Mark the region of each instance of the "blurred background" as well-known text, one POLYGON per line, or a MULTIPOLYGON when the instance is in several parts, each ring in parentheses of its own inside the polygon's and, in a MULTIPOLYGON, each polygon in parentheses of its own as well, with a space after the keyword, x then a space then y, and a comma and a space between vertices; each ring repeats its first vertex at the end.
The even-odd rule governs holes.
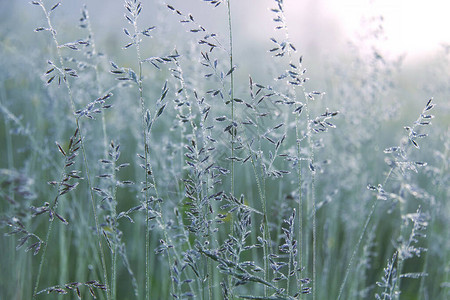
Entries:
MULTIPOLYGON (((401 67, 396 74, 396 82, 404 93, 402 98, 422 99, 432 96, 448 111, 448 101, 440 98, 439 92, 429 90, 429 85, 442 81, 444 86, 448 83, 440 72, 448 72, 448 61, 445 60, 450 48, 450 19, 445 16, 449 6, 445 1, 435 0, 426 1, 414 0, 410 1, 402 0, 393 1, 385 0, 372 1, 366 0, 301 0, 284 0, 289 34, 299 54, 303 55, 313 87, 326 90, 325 78, 330 74, 330 65, 348 62, 355 53, 355 44, 358 52, 371 51, 376 48, 377 53, 387 61, 397 61, 401 67)), ((247 0, 232 2, 235 49, 235 61, 245 78, 250 74, 267 73, 264 65, 259 62, 271 55, 267 51, 272 46, 269 38, 275 34, 274 23, 270 21, 274 15, 269 9, 275 7, 275 2, 270 0, 247 0)), ((87 4, 98 49, 102 49, 110 56, 120 58, 123 53, 122 48, 127 42, 126 36, 119 33, 125 25, 123 1, 87 0, 83 1, 63 1, 55 20, 59 28, 65 32, 73 32, 75 37, 82 4, 87 4)), ((142 21, 150 26, 156 25, 171 41, 169 45, 161 43, 163 47, 177 47, 177 43, 183 46, 183 33, 176 17, 168 11, 166 4, 170 4, 186 14, 192 13, 198 23, 203 25, 211 32, 216 32, 226 43, 227 31, 227 23, 226 10, 218 8, 212 14, 208 3, 195 0, 176 0, 160 1, 150 0, 143 2, 144 7, 142 21)), ((36 27, 44 25, 40 10, 31 7, 29 1, 9 1, 1 0, 0 5, 1 27, 0 32, 2 44, 14 47, 28 54, 33 51, 30 41, 41 38, 32 32, 36 27)))
MULTIPOLYGON (((447 4, 441 0, 416 1, 396 0, 284 0, 289 37, 297 49, 296 58, 302 56, 309 80, 305 89, 327 93, 315 103, 313 114, 318 115, 327 109, 340 112, 335 129, 323 138, 325 147, 317 152, 318 159, 329 159, 334 163, 317 182, 318 200, 332 194, 334 200, 320 211, 319 222, 337 224, 336 241, 324 239, 324 257, 330 257, 331 275, 323 280, 322 293, 337 294, 340 282, 336 281, 347 268, 349 255, 365 220, 368 200, 373 198, 366 188, 367 183, 376 184, 382 181, 385 169, 383 148, 395 145, 405 133, 403 126, 413 123, 431 96, 436 104, 429 137, 423 145, 420 159, 429 163, 429 174, 418 178, 418 186, 436 197, 438 205, 418 199, 407 202, 408 212, 415 212, 419 205, 437 215, 430 224, 429 253, 428 270, 437 270, 423 285, 430 286, 430 295, 449 295, 440 290, 448 281, 448 206, 446 199, 448 176, 448 141, 450 121, 450 21, 447 4)), ((24 0, 14 1, 0 0, 0 160, 1 178, 15 177, 8 170, 19 170, 31 178, 22 185, 30 188, 33 196, 23 202, 27 211, 31 204, 40 205, 50 197, 46 182, 59 176, 59 169, 54 167, 57 150, 54 142, 67 140, 73 133, 73 113, 67 102, 67 92, 56 85, 46 86, 49 59, 56 60, 55 47, 48 32, 34 32, 35 28, 48 26, 41 9, 24 0)), ((82 7, 86 4, 90 16, 96 49, 106 55, 97 60, 84 51, 64 50, 64 58, 85 73, 73 82, 77 110, 99 95, 93 70, 75 62, 96 62, 101 72, 98 78, 103 89, 114 89, 114 109, 105 113, 108 133, 123 144, 121 160, 135 162, 123 177, 139 182, 142 175, 135 157, 140 150, 140 116, 135 89, 125 89, 110 72, 112 60, 121 67, 137 70, 135 49, 123 49, 129 41, 122 28, 130 28, 124 17, 124 0, 64 0, 51 19, 61 45, 86 38, 86 30, 79 27, 82 7)), ((178 48, 190 92, 196 89, 208 97, 208 90, 216 83, 207 80, 199 63, 202 59, 197 35, 189 33, 190 25, 180 24, 180 18, 166 7, 168 3, 187 16, 190 12, 197 22, 217 35, 217 42, 228 48, 228 18, 225 4, 213 9, 210 3, 199 0, 142 0, 143 10, 139 20, 140 29, 156 26, 151 40, 145 40, 142 45, 142 58, 168 55, 178 48)), ((274 0, 231 0, 236 97, 248 98, 249 74, 256 83, 287 87, 282 80, 273 80, 289 65, 274 59, 269 51, 274 45, 270 38, 284 39, 284 32, 274 30, 274 13, 269 10, 277 5, 274 0)), ((69 262, 64 247, 81 244, 92 224, 90 216, 83 215, 90 203, 79 187, 82 204, 69 202, 65 209, 69 217, 81 224, 70 237, 61 225, 58 230, 61 250, 51 248, 48 257, 61 256, 52 266, 70 266, 60 272, 70 278, 84 278, 92 270, 85 263, 95 250, 88 242, 74 250, 76 258, 69 262)), ((184 143, 172 149, 168 145, 180 138, 178 130, 171 131, 177 122, 176 111, 171 103, 151 135, 157 152, 174 155, 158 160, 160 181, 168 187, 166 197, 182 207, 184 191, 172 186, 175 180, 166 171, 171 169, 178 179, 184 177, 185 165, 178 166, 175 153, 183 155, 184 143)), ((15 251, 16 239, 1 238, 0 249, 8 249, 8 255, 0 256, 0 266, 8 271, 0 277, 0 290, 8 290, 8 300, 20 289, 24 295, 30 295, 38 261, 23 251, 15 251), (17 285, 7 283, 8 276, 17 275, 17 285)), ((393 217, 381 209, 374 219, 378 256, 366 281, 372 285, 381 278, 386 261, 392 257, 392 248, 404 216, 393 217)), ((177 84, 165 68, 160 72, 148 65, 144 67, 146 100, 153 112, 165 81, 169 79, 170 91, 168 98, 174 101, 177 84)), ((143 290, 143 228, 122 222, 131 263, 143 290)), ((102 157, 101 127, 98 120, 89 123, 87 138, 90 161, 101 171, 96 162, 102 157)), ((250 198, 257 194, 252 173, 242 173, 237 185, 237 194, 244 193, 250 198)), ((138 203, 138 192, 126 190, 119 195, 121 209, 125 210, 138 203)), ((214 53, 219 60, 219 69, 227 71, 229 67, 226 50, 219 49, 214 53)), ((65 279, 55 272, 44 278, 42 286, 49 286, 65 279)), ((47 222, 35 223, 29 221, 42 236, 47 232, 47 222)), ((224 150, 228 152, 227 138, 221 129, 217 135, 224 150)), ((16 209, 3 200, 0 204, 0 213, 16 209)), ((270 181, 284 193, 283 179, 270 181)), ((277 195, 271 195, 269 204, 278 208, 277 195)), ((356 272, 350 275, 356 283, 365 280, 356 272)), ((119 278, 130 281, 127 271, 122 268, 119 278)), ((172 202, 166 202, 167 213, 173 214, 172 202)), ((416 294, 414 283, 410 283, 410 295, 416 294)), ((218 107, 215 117, 226 114, 218 107)), ((273 126, 281 122, 274 113, 273 126)), ((48 8, 58 1, 44 1, 48 8)), ((273 194, 279 193, 276 188, 267 190, 273 194)), ((289 143, 295 145, 293 134, 289 143)), ((411 266, 420 266, 414 260, 411 266)))

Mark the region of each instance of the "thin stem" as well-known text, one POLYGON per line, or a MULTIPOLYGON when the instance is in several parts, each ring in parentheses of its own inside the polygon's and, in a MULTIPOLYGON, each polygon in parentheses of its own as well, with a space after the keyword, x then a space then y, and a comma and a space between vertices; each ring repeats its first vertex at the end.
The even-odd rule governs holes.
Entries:
MULTIPOLYGON (((117 239, 113 244, 112 250, 111 267, 112 268, 111 273, 111 300, 116 300, 117 280, 117 239)), ((112 182, 114 182, 113 191, 113 206, 112 210, 113 230, 114 234, 117 234, 117 224, 116 220, 117 214, 117 186, 116 181, 117 183, 116 174, 116 161, 117 160, 113 159, 111 168, 112 172, 112 182)))
POLYGON ((47 248, 48 244, 48 241, 52 230, 53 220, 51 220, 49 225, 43 249, 42 248, 42 253, 40 262, 39 264, 37 276, 33 293, 33 299, 36 299, 39 284, 43 266, 47 248))
MULTIPOLYGON (((227 0, 228 23, 229 39, 229 51, 230 71, 233 67, 233 47, 232 28, 231 9, 230 0, 227 0)), ((230 89, 231 111, 231 116, 232 122, 234 125, 234 72, 231 72, 230 77, 230 89)), ((234 161, 232 158, 231 163, 231 195, 234 196, 235 192, 234 179, 235 181, 234 175, 235 177, 234 166, 234 161)), ((234 158, 234 143, 236 128, 233 126, 231 130, 231 157, 234 158)), ((231 231, 233 235, 233 215, 231 215, 231 231)), ((231 276, 228 276, 228 284, 230 287, 232 286, 231 281, 231 276)))
MULTIPOLYGON (((232 25, 230 1, 230 0, 227 0, 228 16, 229 41, 229 53, 230 67, 231 71, 233 67, 233 48, 232 25)), ((235 120, 234 111, 234 72, 231 72, 230 77, 230 89, 231 111, 231 117, 233 124, 235 120)), ((235 177, 234 170, 234 160, 231 160, 231 193, 234 197, 234 175, 235 177)), ((231 145, 231 157, 234 157, 234 152, 235 132, 235 128, 233 127, 231 136, 232 140, 231 145)))
MULTIPOLYGON (((269 265, 267 261, 268 259, 269 249, 268 244, 270 241, 270 232, 268 228, 268 224, 265 199, 260 181, 253 157, 251 157, 251 161, 255 175, 257 185, 258 189, 259 197, 261 201, 263 212, 263 217, 264 231, 262 232, 263 236, 262 238, 264 242, 263 249, 264 272, 264 280, 268 280, 269 269, 269 265)), ((264 286, 264 294, 266 298, 267 296, 267 288, 268 287, 264 286)))
MULTIPOLYGON (((300 119, 298 114, 296 114, 296 134, 297 154, 298 162, 297 160, 298 183, 298 194, 299 200, 298 205, 299 213, 298 211, 299 219, 299 231, 298 238, 299 248, 298 246, 299 265, 300 269, 302 267, 303 255, 303 245, 304 247, 303 238, 303 209, 304 203, 303 205, 302 188, 302 177, 301 175, 302 169, 300 157, 301 153, 300 134, 300 119)), ((297 289, 300 289, 301 285, 300 284, 300 280, 298 277, 298 272, 296 272, 297 280, 297 289)))
MULTIPOLYGON (((193 118, 192 105, 188 105, 189 117, 189 121, 192 131, 192 138, 195 142, 194 148, 196 153, 199 153, 198 146, 197 134, 199 131, 203 139, 204 134, 202 125, 200 122, 200 127, 202 130, 198 131, 198 126, 194 122, 193 118)), ((187 91, 188 90, 183 74, 183 70, 178 60, 175 60, 175 64, 177 68, 178 74, 177 78, 179 79, 184 96, 185 100, 189 103, 189 95, 187 91)), ((212 268, 212 263, 209 259, 208 264, 208 268, 213 271, 207 273, 211 275, 208 278, 208 284, 210 299, 212 299, 213 286, 211 282, 213 276, 215 280, 217 276, 214 276, 214 274, 217 270, 214 268, 212 268)), ((182 226, 183 234, 185 237, 189 250, 192 250, 192 246, 189 240, 189 235, 187 231, 184 226, 182 226)), ((180 166, 183 166, 185 163, 184 156, 182 151, 180 151, 180 166)), ((181 141, 183 142, 185 138, 183 130, 181 130, 181 141)), ((198 291, 202 290, 201 289, 199 280, 196 280, 197 286, 198 291)), ((179 224, 184 224, 181 216, 179 214, 178 218, 179 220, 179 224)), ((213 236, 211 233, 210 238, 210 242, 213 246, 213 236)), ((199 101, 195 101, 198 107, 199 111, 201 111, 201 108, 198 102, 199 101)), ((203 192, 207 193, 207 189, 203 192)), ((191 286, 191 283, 188 284, 191 286)))
MULTIPOLYGON (((149 158, 148 139, 146 127, 145 122, 145 103, 143 95, 142 72, 142 63, 140 51, 140 44, 138 34, 137 22, 135 20, 134 25, 135 33, 137 37, 136 48, 138 64, 138 76, 139 102, 141 107, 142 125, 142 130, 144 145, 145 173, 145 197, 144 201, 146 210, 146 228, 145 257, 146 297, 147 300, 150 300, 150 275, 151 273, 149 259, 150 251, 150 211, 148 206, 149 204, 149 191, 148 187, 149 181, 149 173, 153 174, 152 170, 147 170, 149 163, 149 158)), ((156 189, 156 183, 154 182, 155 191, 156 189)))
MULTIPOLYGON (((117 273, 116 269, 117 265, 117 245, 118 244, 114 243, 112 251, 111 264, 111 283, 110 294, 111 300, 116 300, 116 291, 117 273)), ((84 12, 86 17, 86 21, 87 29, 89 33, 90 41, 92 48, 92 54, 95 58, 98 54, 95 41, 94 33, 91 25, 89 12, 86 5, 84 7, 84 12)), ((107 141, 108 137, 106 127, 105 115, 103 112, 101 115, 101 119, 103 138, 104 157, 107 158, 108 156, 108 143, 107 141)), ((98 68, 98 61, 93 66, 95 73, 95 80, 97 91, 97 96, 100 97, 102 92, 100 81, 100 76, 98 68)), ((114 205, 113 212, 113 220, 115 220, 116 213, 116 205, 114 205)), ((115 185, 113 198, 116 202, 116 187, 115 185)), ((115 178, 115 169, 113 166, 113 178, 115 178)), ((114 233, 116 230, 114 227, 114 233)), ((114 221, 114 225, 116 224, 114 221)))
MULTIPOLYGON (((302 262, 308 259, 303 260, 304 253, 303 248, 305 243, 303 241, 303 212, 308 210, 303 202, 302 191, 302 178, 301 149, 300 126, 300 119, 299 114, 296 114, 295 119, 295 124, 297 152, 298 192, 299 197, 298 206, 299 225, 298 234, 298 266, 302 269, 302 262)), ((284 25, 285 41, 290 41, 290 37, 282 2, 277 1, 280 8, 279 14, 284 25)), ((305 96, 307 113, 308 113, 307 120, 308 144, 312 151, 310 136, 309 110, 308 99, 306 96, 306 91, 304 85, 302 85, 302 90, 305 96)), ((292 92, 292 100, 297 103, 297 94, 296 85, 288 85, 292 92)), ((298 272, 294 272, 298 291, 301 289, 301 279, 298 272)), ((292 52, 292 48, 288 47, 287 53, 289 58, 289 65, 293 65, 292 52)), ((313 206, 314 211, 313 222, 313 243, 315 243, 315 203, 313 206)), ((314 173, 312 187, 314 194, 314 173)), ((314 157, 313 154, 310 158, 312 163, 314 157)), ((289 279, 288 281, 288 294, 289 292, 289 279)), ((301 295, 299 293, 298 298, 300 299, 301 295)), ((304 241, 308 241, 307 237, 304 241)), ((306 250, 306 258, 308 254, 306 250)), ((315 197, 313 197, 313 198, 315 202, 315 197)))
MULTIPOLYGON (((90 18, 89 13, 86 6, 84 7, 84 11, 86 14, 86 19, 87 29, 89 33, 91 46, 92 46, 92 52, 93 56, 97 56, 98 54, 95 42, 94 33, 91 26, 90 18)), ((105 114, 101 113, 101 118, 103 137, 104 154, 106 158, 107 157, 108 151, 108 141, 107 143, 108 138, 106 128, 105 114)), ((97 94, 100 98, 102 92, 100 82, 100 77, 98 67, 98 63, 95 63, 93 67, 94 67, 95 73, 95 79, 97 90, 97 94)))
MULTIPOLYGON (((317 299, 316 298, 316 257, 317 253, 316 246, 317 241, 316 222, 316 210, 315 187, 315 171, 311 169, 311 184, 312 218, 312 250, 312 260, 313 258, 312 267, 312 285, 313 300, 317 299)), ((309 104, 309 100, 305 93, 306 103, 307 125, 307 136, 309 148, 310 148, 309 159, 310 164, 313 166, 314 162, 314 150, 311 139, 312 130, 311 129, 310 111, 309 104)))
MULTIPOLYGON (((145 174, 145 197, 144 201, 146 210, 146 222, 145 257, 145 262, 146 292, 146 299, 149 300, 150 298, 150 266, 149 262, 150 248, 150 219, 149 200, 148 187, 149 177, 148 175, 149 171, 147 170, 149 157, 148 158, 148 153, 147 132, 145 122, 145 104, 143 96, 142 73, 142 64, 140 52, 140 44, 139 42, 136 44, 138 64, 139 69, 138 72, 139 79, 138 77, 139 100, 141 108, 142 124, 142 131, 144 143, 145 174)), ((138 31, 136 22, 134 22, 135 33, 139 32, 138 31)), ((156 190, 156 184, 155 187, 156 190)))
MULTIPOLYGON (((340 289, 339 294, 337 299, 339 300, 342 295, 344 286, 348 277, 352 264, 361 243, 362 239, 365 234, 366 230, 374 212, 378 202, 377 197, 372 201, 374 202, 367 218, 364 226, 357 243, 353 252, 342 283, 340 289)), ((415 132, 416 127, 420 125, 424 114, 434 106, 431 98, 419 117, 414 123, 413 127, 408 127, 411 132, 415 132)), ((383 182, 382 186, 385 186, 397 165, 396 163, 393 163, 383 182)), ((400 151, 402 153, 407 153, 406 144, 402 144, 400 151)), ((399 274, 401 270, 397 270, 399 274)))
MULTIPOLYGON (((268 255, 271 254, 271 248, 269 248, 269 242, 271 242, 271 239, 267 214, 267 209, 265 192, 264 169, 261 161, 261 169, 260 174, 262 174, 261 179, 257 170, 256 163, 257 157, 254 159, 251 147, 249 143, 247 143, 247 149, 249 150, 250 160, 253 170, 255 177, 257 187, 258 191, 259 199, 261 203, 263 214, 263 218, 262 223, 263 225, 262 238, 264 242, 263 245, 263 252, 264 274, 264 280, 268 281, 269 272, 268 255)), ((258 125, 256 125, 257 129, 257 136, 260 136, 260 129, 258 125)), ((261 143, 259 143, 258 153, 262 153, 261 143)), ((267 286, 264 286, 264 294, 267 298, 267 286)), ((243 132, 244 137, 245 135, 245 140, 249 140, 246 136, 245 132, 243 132)), ((253 95, 251 100, 254 100, 253 95)), ((249 86, 252 87, 252 85, 249 86)))
MULTIPOLYGON (((103 275, 104 275, 105 286, 109 289, 108 280, 106 270, 105 256, 103 250, 100 232, 98 217, 96 210, 96 208, 93 191, 90 178, 89 170, 89 166, 86 154, 85 147, 80 124, 78 119, 76 116, 75 120, 78 131, 80 135, 80 147, 82 151, 83 159, 84 162, 87 182, 90 193, 92 208, 95 221, 97 238, 101 259, 103 275)), ((61 67, 64 69, 64 61, 61 53, 59 44, 56 36, 56 32, 53 27, 50 19, 50 15, 41 0, 39 0, 39 4, 43 10, 47 20, 48 26, 55 44, 57 53, 61 67)), ((75 113, 75 106, 72 92, 70 84, 67 78, 65 76, 63 81, 64 81, 68 91, 71 108, 73 113, 75 113)), ((35 298, 39 282, 39 276, 36 281, 35 292, 32 298, 35 298)), ((43 264, 44 257, 45 251, 43 255, 42 255, 40 264, 43 264)), ((109 299, 109 294, 107 290, 107 299, 109 299)), ((50 232, 51 227, 51 223, 49 226, 49 230, 50 232)), ((40 265, 39 275, 42 268, 40 265)), ((50 233, 48 232, 48 238, 50 233)))
MULTIPOLYGON (((346 270, 343 281, 340 287, 339 293, 337 299, 338 300, 341 298, 344 288, 354 260, 364 236, 378 203, 378 199, 374 198, 372 206, 371 209, 367 217, 364 225, 353 252, 346 270)), ((392 166, 386 177, 384 181, 383 185, 385 185, 394 169, 392 166)))
MULTIPOLYGON (((53 226, 53 223, 54 219, 51 219, 48 228, 41 257, 38 269, 37 277, 36 280, 33 295, 33 299, 35 299, 38 292, 38 289, 40 280, 40 276, 41 276, 45 258, 48 244, 52 230, 53 226)), ((61 178, 59 182, 62 182, 64 177, 65 177, 66 171, 67 166, 64 166, 62 171, 60 177, 61 178)), ((56 208, 58 204, 58 196, 56 196, 55 200, 52 206, 52 209, 56 208)), ((59 186, 58 188, 58 195, 59 195, 59 186)))
MULTIPOLYGON (((149 262, 150 248, 150 211, 148 207, 149 203, 149 176, 151 177, 156 197, 159 198, 156 180, 150 159, 150 149, 148 141, 151 132, 147 132, 147 128, 145 118, 146 113, 144 96, 143 95, 143 78, 142 71, 143 73, 140 45, 140 33, 137 26, 137 15, 133 23, 135 34, 135 40, 138 63, 139 68, 138 73, 139 103, 140 101, 142 120, 142 127, 144 143, 145 176, 145 196, 146 218, 146 275, 146 299, 150 300, 150 266, 149 262)), ((170 237, 167 232, 164 218, 162 212, 162 206, 159 200, 158 203, 159 214, 158 223, 163 230, 164 238, 170 245, 173 245, 170 237)), ((172 275, 172 261, 171 256, 169 253, 167 256, 169 264, 169 271, 172 275)), ((175 292, 175 286, 173 280, 171 282, 172 292, 175 292)), ((176 249, 172 249, 177 257, 178 257, 176 249)), ((150 120, 153 119, 149 111, 150 120)))

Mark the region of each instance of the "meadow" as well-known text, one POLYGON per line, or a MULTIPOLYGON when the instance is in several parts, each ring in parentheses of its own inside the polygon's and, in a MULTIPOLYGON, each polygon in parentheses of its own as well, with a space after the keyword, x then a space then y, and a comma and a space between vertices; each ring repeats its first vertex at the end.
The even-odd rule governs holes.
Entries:
POLYGON ((442 300, 450 298, 450 208, 448 199, 450 191, 450 107, 449 103, 450 47, 446 46, 421 66, 424 79, 410 85, 401 59, 383 54, 383 17, 368 16, 359 40, 349 43, 347 51, 325 61, 302 54, 302 47, 291 39, 284 0, 271 1, 270 18, 264 21, 274 28, 262 43, 236 37, 246 22, 234 7, 234 0, 197 0, 191 11, 189 1, 110 1, 104 11, 119 11, 120 18, 108 18, 107 24, 122 28, 114 32, 96 31, 99 13, 77 2, 34 0, 7 18, 4 8, 0 32, 0 251, 0 299, 343 299, 405 299, 442 300))

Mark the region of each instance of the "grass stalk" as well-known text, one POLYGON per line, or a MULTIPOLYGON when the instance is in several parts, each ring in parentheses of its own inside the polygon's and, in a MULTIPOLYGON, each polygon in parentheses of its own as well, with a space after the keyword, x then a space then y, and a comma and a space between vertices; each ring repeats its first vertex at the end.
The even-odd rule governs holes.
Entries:
MULTIPOLYGON (((142 132, 144 143, 145 176, 145 201, 144 201, 146 209, 146 259, 146 299, 150 299, 151 292, 150 281, 151 283, 150 273, 151 275, 150 254, 150 211, 148 207, 150 199, 149 196, 149 189, 150 177, 151 177, 156 197, 159 198, 156 179, 154 174, 150 157, 150 147, 148 143, 150 131, 147 133, 145 117, 147 111, 145 107, 145 100, 143 94, 143 62, 141 58, 141 54, 140 45, 141 47, 140 36, 141 32, 138 30, 137 23, 137 16, 135 16, 133 24, 135 35, 135 41, 138 64, 138 77, 139 101, 141 108, 142 132)), ((159 215, 158 222, 162 229, 165 240, 171 245, 171 239, 167 232, 161 204, 158 200, 159 215)), ((167 257, 170 266, 172 266, 172 259, 170 254, 168 253, 167 257)), ((173 293, 175 293, 175 288, 174 283, 171 279, 171 288, 173 293)), ((152 117, 152 113, 148 112, 151 121, 152 117)), ((171 267, 170 268, 170 275, 172 272, 171 267)))
MULTIPOLYGON (((75 119, 76 127, 80 135, 81 140, 80 145, 82 152, 86 176, 92 207, 95 223, 98 244, 98 248, 100 253, 104 280, 107 289, 109 289, 107 274, 106 269, 105 257, 102 244, 99 224, 95 201, 93 193, 89 171, 89 166, 85 149, 84 140, 82 134, 81 126, 77 117, 75 119)), ((44 13, 56 48, 57 54, 61 68, 64 69, 64 61, 60 50, 60 46, 56 36, 56 32, 53 27, 51 22, 50 15, 41 0, 38 2, 44 13)), ((73 114, 76 111, 71 87, 69 82, 67 78, 64 78, 64 82, 68 91, 69 99, 73 114)), ((45 256, 45 252, 43 252, 38 273, 39 275, 36 281, 35 290, 33 297, 35 298, 38 287, 39 282, 39 278, 42 268, 43 263, 45 256)), ((50 234, 51 228, 51 222, 49 228, 47 235, 45 244, 47 245, 50 234)), ((108 290, 106 294, 109 294, 108 290)), ((109 299, 109 295, 107 298, 109 299)))
MULTIPOLYGON (((355 44, 353 53, 333 59, 322 74, 314 55, 308 61, 315 71, 309 74, 316 88, 326 84, 327 94, 310 89, 306 69, 289 34, 287 0, 274 0, 270 12, 275 31, 270 37, 270 49, 247 36, 237 21, 260 11, 256 8, 229 0, 201 0, 202 4, 176 4, 195 11, 185 14, 169 0, 154 11, 142 11, 142 0, 124 0, 127 23, 123 32, 129 40, 124 48, 115 47, 110 35, 94 36, 97 26, 93 11, 83 5, 77 31, 65 22, 73 7, 43 0, 30 0, 33 6, 40 6, 41 24, 34 31, 52 35, 31 41, 18 34, 22 28, 11 21, 2 31, 6 45, 0 45, 0 58, 6 71, 0 74, 0 133, 0 153, 5 153, 0 171, 0 223, 1 235, 15 236, 9 243, 0 243, 5 272, 0 281, 0 288, 6 297, 37 299, 90 296, 106 300, 124 298, 231 299, 358 299, 373 295, 378 299, 397 299, 414 294, 433 300, 445 299, 449 279, 446 264, 445 218, 449 159, 448 128, 439 128, 443 118, 436 118, 428 112, 434 105, 431 99, 396 147, 385 148, 394 136, 393 114, 400 112, 398 121, 403 122, 405 115, 392 105, 380 101, 395 92, 395 64, 381 49, 355 44), (426 150, 414 152, 431 121, 437 122, 426 150), (199 7, 225 21, 201 24, 199 7), (239 47, 252 52, 235 73, 239 47), (156 15, 154 26, 142 28, 144 15, 156 15), (318 100, 327 100, 327 106, 341 105, 341 112, 328 110, 318 100), (64 158, 56 157, 52 143, 55 139, 64 158), (373 261, 388 257, 387 267, 373 261), (114 57, 109 70, 104 57, 114 57), (81 33, 85 39, 65 41, 81 33), (248 72, 249 86, 240 76, 248 72), (108 102, 113 90, 118 101, 108 102), (36 51, 28 52, 24 44, 30 44, 36 51), (109 54, 97 52, 106 45, 109 54), (50 67, 42 72, 46 59, 50 67), (75 131, 70 141, 64 137, 75 131), (147 51, 157 55, 146 58, 147 51), (172 21, 183 28, 180 32, 172 21)), ((382 42, 373 29, 382 30, 377 18, 362 36, 382 42)), ((20 11, 18 2, 11 11, 20 11)))
POLYGON ((307 137, 309 149, 309 160, 311 171, 311 190, 312 214, 312 286, 313 300, 315 300, 317 291, 316 290, 317 285, 316 280, 317 276, 316 275, 317 246, 316 217, 315 177, 314 164, 314 147, 312 143, 311 137, 312 133, 310 111, 309 99, 305 92, 306 106, 305 108, 307 117, 307 137))
MULTIPOLYGON (((229 41, 229 60, 230 70, 234 69, 233 68, 233 35, 232 26, 231 7, 230 0, 227 0, 228 27, 229 41)), ((231 118, 233 124, 235 122, 234 99, 234 72, 231 72, 230 77, 230 90, 231 112, 231 118)), ((233 197, 235 194, 235 171, 234 160, 231 160, 231 176, 230 180, 231 188, 230 192, 233 197)), ((232 127, 231 132, 231 157, 234 157, 235 151, 235 136, 237 129, 234 127, 232 127)), ((233 227, 234 219, 232 214, 231 217, 231 229, 232 235, 234 230, 233 227)), ((231 277, 232 276, 228 276, 228 286, 232 287, 231 277)), ((232 295, 233 299, 235 297, 232 295)))
MULTIPOLYGON (((345 285, 347 281, 349 274, 353 265, 354 260, 361 244, 363 240, 363 238, 367 230, 369 224, 376 209, 379 200, 375 198, 372 203, 370 210, 367 217, 366 218, 365 222, 351 256, 347 267, 345 273, 342 283, 341 283, 337 300, 341 299, 342 293, 343 295, 345 285)), ((384 180, 384 184, 382 185, 385 185, 394 169, 392 168, 391 168, 384 180)))
MULTIPOLYGON (((233 35, 232 28, 231 7, 230 0, 227 0, 228 23, 229 41, 229 57, 230 71, 233 67, 233 35)), ((231 118, 233 123, 235 122, 234 99, 234 72, 231 72, 230 77, 230 90, 231 112, 231 118)), ((234 160, 231 160, 231 193, 234 197, 235 188, 234 183, 235 179, 234 164, 234 160)), ((231 139, 231 157, 234 157, 235 145, 235 130, 232 130, 231 139)))

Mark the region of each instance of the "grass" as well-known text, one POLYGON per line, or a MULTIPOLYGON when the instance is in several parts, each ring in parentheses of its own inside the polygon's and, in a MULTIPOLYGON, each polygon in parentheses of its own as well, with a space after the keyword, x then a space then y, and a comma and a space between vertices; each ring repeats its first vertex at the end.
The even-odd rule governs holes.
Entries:
MULTIPOLYGON (((256 46, 267 74, 248 74, 239 58, 239 39, 234 38, 242 23, 234 18, 234 0, 200 0, 209 14, 223 18, 224 30, 217 33, 171 2, 157 6, 154 20, 143 16, 151 6, 136 0, 123 1, 123 30, 113 37, 124 45, 114 48, 95 29, 88 6, 80 6, 79 24, 69 24, 62 16, 65 3, 36 0, 26 9, 36 10, 35 35, 21 39, 8 24, 0 33, 3 41, 0 48, 2 65, 0 104, 0 177, 1 262, 0 299, 91 298, 118 299, 447 299, 450 291, 448 230, 449 136, 445 83, 423 83, 434 98, 415 97, 422 107, 416 112, 408 108, 398 85, 399 63, 385 57, 379 47, 382 31, 366 34, 343 61, 330 61, 327 73, 309 79, 305 65, 311 65, 291 39, 283 0, 274 0, 271 12, 275 31, 267 44, 256 46), (324 86, 325 92, 312 87, 324 86)), ((372 18, 373 25, 379 29, 383 19, 372 18)), ((439 59, 448 63, 448 53, 444 52, 439 59)), ((448 75, 442 65, 438 72, 448 75)))

